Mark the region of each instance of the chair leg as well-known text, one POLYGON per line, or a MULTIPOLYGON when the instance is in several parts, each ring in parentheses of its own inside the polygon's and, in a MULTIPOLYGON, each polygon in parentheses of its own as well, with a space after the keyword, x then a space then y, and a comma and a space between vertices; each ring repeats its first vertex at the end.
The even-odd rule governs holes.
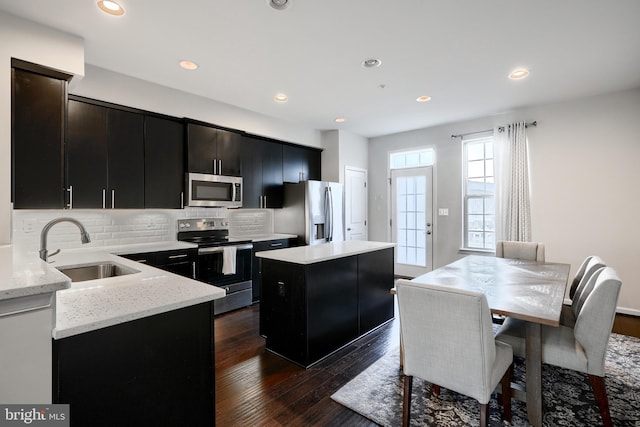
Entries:
POLYGON ((440 386, 436 384, 433 384, 433 392, 435 396, 439 396, 440 392, 440 386))
POLYGON ((408 427, 410 423, 410 416, 411 398, 413 377, 405 375, 403 377, 404 382, 403 401, 403 418, 402 423, 403 427, 408 427))
POLYGON ((485 404, 480 404, 480 427, 487 427, 489 424, 489 403, 485 404))
POLYGON ((505 373, 501 381, 502 392, 501 395, 501 403, 503 407, 504 420, 511 422, 511 396, 512 398, 511 382, 513 374, 513 364, 511 364, 505 373))
POLYGON ((589 375, 589 379, 598 405, 603 422, 604 427, 611 427, 612 425, 608 401, 605 384, 604 377, 593 375, 589 375))

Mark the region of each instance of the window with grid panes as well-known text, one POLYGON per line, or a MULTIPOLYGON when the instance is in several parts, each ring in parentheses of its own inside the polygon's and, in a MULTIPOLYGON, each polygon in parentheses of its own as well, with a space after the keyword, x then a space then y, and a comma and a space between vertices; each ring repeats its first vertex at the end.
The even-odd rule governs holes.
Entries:
POLYGON ((495 190, 493 136, 485 136, 485 137, 463 140, 464 160, 463 192, 464 196, 464 240, 463 245, 465 249, 478 250, 495 250, 496 241, 495 236, 495 190))

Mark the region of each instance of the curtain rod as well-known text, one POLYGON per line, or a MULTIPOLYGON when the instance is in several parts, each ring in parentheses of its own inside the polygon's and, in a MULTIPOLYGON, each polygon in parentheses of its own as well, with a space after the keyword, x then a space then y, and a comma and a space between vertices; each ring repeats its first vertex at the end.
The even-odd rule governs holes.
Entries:
MULTIPOLYGON (((493 129, 486 129, 488 130, 484 130, 473 132, 461 134, 453 134, 451 135, 451 139, 461 138, 465 136, 476 134, 493 131, 493 129)), ((533 126, 536 127, 537 125, 537 121, 532 121, 534 122, 525 123, 525 127, 533 126)), ((497 128, 498 132, 502 132, 505 130, 505 126, 501 126, 497 128)))

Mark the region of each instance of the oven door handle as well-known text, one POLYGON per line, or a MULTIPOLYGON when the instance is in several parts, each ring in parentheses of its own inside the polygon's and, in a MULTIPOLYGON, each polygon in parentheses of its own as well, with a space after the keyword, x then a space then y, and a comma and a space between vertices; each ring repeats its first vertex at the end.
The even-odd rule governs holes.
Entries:
MULTIPOLYGON (((200 248, 198 250, 198 254, 202 254, 213 253, 223 252, 225 246, 216 246, 218 247, 214 247, 200 248)), ((227 245, 227 247, 231 246, 236 248, 236 250, 248 250, 253 248, 253 244, 249 243, 250 244, 236 245, 227 245)))

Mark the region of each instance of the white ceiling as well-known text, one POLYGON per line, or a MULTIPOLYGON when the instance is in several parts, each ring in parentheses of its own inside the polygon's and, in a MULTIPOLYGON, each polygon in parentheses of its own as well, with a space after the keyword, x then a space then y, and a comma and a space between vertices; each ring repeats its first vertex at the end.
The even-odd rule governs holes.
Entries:
POLYGON ((86 63, 192 93, 318 130, 341 129, 369 137, 506 112, 517 108, 640 86, 640 0, 510 0, 294 0, 290 8, 280 12, 268 7, 266 0, 119 0, 127 12, 121 17, 107 16, 96 7, 96 0, 0 0, 1 10, 83 37, 86 63), (510 81, 506 75, 518 65, 531 69, 530 77, 522 81, 510 81), (189 72, 177 67, 181 59, 189 59, 201 65, 198 70, 189 72), (383 60, 380 68, 364 69, 360 63, 371 56, 383 60), (278 91, 287 94, 290 102, 279 105, 272 100, 278 91), (422 105, 414 100, 422 94, 433 98, 422 105), (346 123, 334 123, 336 117, 346 117, 346 123))

